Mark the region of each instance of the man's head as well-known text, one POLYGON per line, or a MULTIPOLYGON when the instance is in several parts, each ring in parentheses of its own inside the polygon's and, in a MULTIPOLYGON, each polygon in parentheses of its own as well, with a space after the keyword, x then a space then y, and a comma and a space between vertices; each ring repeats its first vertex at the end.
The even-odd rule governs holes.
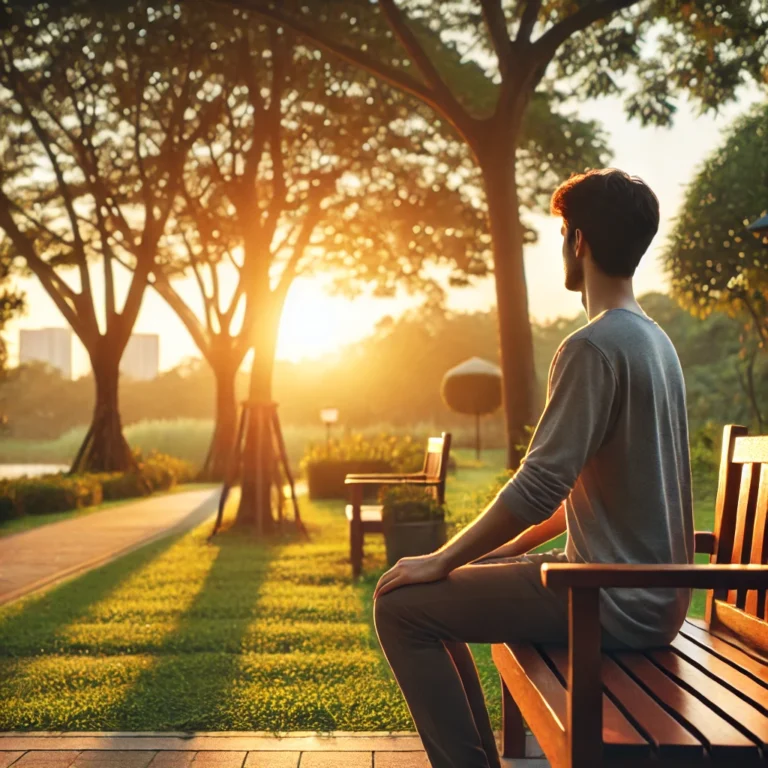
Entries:
POLYGON ((566 288, 573 291, 584 291, 584 262, 588 255, 598 270, 610 277, 631 278, 640 260, 657 232, 659 223, 659 203, 654 193, 641 179, 616 169, 608 168, 575 175, 559 186, 551 198, 551 212, 563 218, 563 253, 566 288))

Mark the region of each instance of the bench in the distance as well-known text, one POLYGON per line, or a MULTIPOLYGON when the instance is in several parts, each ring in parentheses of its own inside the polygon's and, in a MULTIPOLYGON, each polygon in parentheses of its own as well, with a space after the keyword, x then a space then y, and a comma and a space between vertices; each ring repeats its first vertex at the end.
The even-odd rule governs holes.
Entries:
POLYGON ((421 486, 433 493, 439 504, 444 503, 446 482, 451 443, 451 434, 443 432, 441 436, 429 438, 423 466, 421 472, 402 474, 351 474, 346 476, 345 483, 349 490, 350 502, 345 509, 346 516, 349 522, 350 544, 350 554, 353 576, 358 577, 362 568, 364 540, 366 533, 383 533, 382 514, 382 505, 363 505, 363 491, 366 487, 390 485, 410 485, 421 486))

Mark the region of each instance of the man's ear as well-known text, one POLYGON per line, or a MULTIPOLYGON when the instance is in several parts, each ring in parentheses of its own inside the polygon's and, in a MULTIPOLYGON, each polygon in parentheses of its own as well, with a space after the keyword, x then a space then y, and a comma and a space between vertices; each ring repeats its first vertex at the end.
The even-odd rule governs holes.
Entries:
POLYGON ((584 242, 583 234, 581 230, 577 228, 574 233, 574 244, 573 251, 576 257, 579 258, 583 257, 584 254, 583 249, 584 242))

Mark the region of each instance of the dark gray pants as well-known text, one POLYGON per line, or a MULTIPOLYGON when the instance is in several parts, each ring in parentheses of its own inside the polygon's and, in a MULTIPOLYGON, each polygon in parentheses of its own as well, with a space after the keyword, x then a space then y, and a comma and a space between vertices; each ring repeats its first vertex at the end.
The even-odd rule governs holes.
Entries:
MULTIPOLYGON (((541 584, 540 567, 544 562, 566 562, 564 553, 556 550, 543 554, 534 554, 513 558, 489 559, 459 568, 442 581, 401 587, 378 598, 374 607, 376 629, 381 645, 402 692, 433 768, 500 768, 500 761, 478 674, 467 643, 535 642, 540 643, 566 643, 568 630, 567 596, 547 589, 541 584)), ((623 644, 604 633, 604 646, 619 646, 623 644)))

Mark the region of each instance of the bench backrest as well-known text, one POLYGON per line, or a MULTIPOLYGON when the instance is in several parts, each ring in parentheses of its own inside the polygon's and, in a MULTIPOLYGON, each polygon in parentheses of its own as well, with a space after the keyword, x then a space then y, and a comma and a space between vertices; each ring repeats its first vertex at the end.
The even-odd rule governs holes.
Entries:
MULTIPOLYGON (((738 425, 727 425, 724 430, 715 514, 715 543, 710 562, 722 564, 768 564, 768 436, 748 436, 746 427, 738 425)), ((765 590, 714 590, 708 594, 707 617, 712 623, 722 625, 742 636, 752 645, 768 652, 768 595, 765 590)))
POLYGON ((452 437, 450 433, 443 432, 440 437, 430 437, 429 439, 422 472, 428 480, 435 480, 439 483, 434 492, 438 503, 443 504, 445 500, 445 489, 452 437))

